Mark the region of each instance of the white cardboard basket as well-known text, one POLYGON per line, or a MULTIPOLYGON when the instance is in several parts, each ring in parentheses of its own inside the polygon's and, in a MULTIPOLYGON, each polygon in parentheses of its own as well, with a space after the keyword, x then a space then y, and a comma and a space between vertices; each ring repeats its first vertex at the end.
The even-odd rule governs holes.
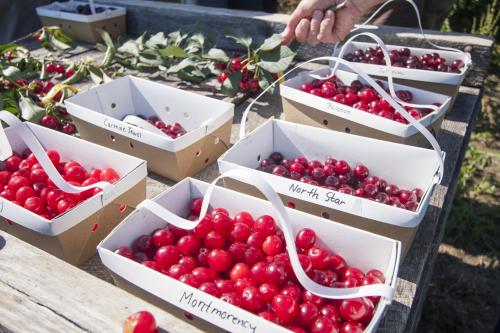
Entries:
POLYGON ((205 166, 208 161, 214 161, 229 145, 230 132, 234 110, 233 104, 135 77, 127 76, 76 95, 65 101, 68 111, 74 120, 82 138, 147 160, 150 169, 169 178, 179 180, 196 172, 205 166), (140 115, 146 117, 156 116, 168 124, 179 122, 188 132, 179 138, 173 139, 162 133, 145 129, 123 121, 125 116, 140 115))
MULTIPOLYGON (((151 211, 141 207, 135 211, 116 228, 98 247, 100 257, 105 266, 115 274, 153 295, 202 319, 231 332, 251 332, 255 333, 286 332, 290 331, 242 309, 227 303, 138 263, 114 253, 117 248, 124 245, 131 245, 135 238, 143 234, 147 234, 158 228, 165 227, 166 221, 151 211), (200 304, 210 305, 208 309, 200 304), (232 318, 239 318, 234 322, 232 318)), ((352 265, 364 270, 375 268, 381 270, 386 277, 386 289, 394 288, 399 264, 400 242, 340 224, 331 222, 294 210, 286 209, 288 230, 294 235, 299 230, 305 227, 313 228, 318 235, 330 235, 326 237, 320 236, 321 242, 331 250, 342 255, 352 265)), ((185 179, 153 199, 153 206, 157 204, 176 215, 183 216, 187 215, 187 206, 192 198, 203 196, 207 198, 212 190, 210 204, 214 206, 227 208, 230 214, 245 210, 256 216, 268 214, 280 220, 278 210, 269 202, 219 187, 210 188, 209 184, 192 179, 185 179)), ((366 332, 375 331, 390 301, 383 297, 376 308, 372 322, 366 327, 366 332)), ((192 225, 186 220, 186 228, 191 229, 192 225)), ((337 290, 350 291, 347 289, 335 289, 337 290)), ((183 227, 177 222, 177 227, 183 227)), ((362 288, 349 288, 358 290, 362 288)))
MULTIPOLYGON (((450 64, 454 59, 460 59, 465 63, 460 73, 444 72, 398 67, 392 67, 392 74, 394 78, 425 82, 436 83, 459 86, 470 69, 472 62, 469 54, 450 51, 425 48, 420 48, 392 45, 385 45, 388 51, 398 50, 404 47, 410 50, 411 54, 419 57, 425 54, 437 52, 450 64)), ((356 62, 355 64, 366 73, 370 75, 381 76, 387 76, 387 67, 384 65, 380 65, 356 62)), ((374 43, 353 41, 346 45, 344 54, 353 52, 356 48, 364 50, 368 47, 376 48, 378 44, 374 43)), ((333 56, 340 56, 340 47, 333 56)))
MULTIPOLYGON (((252 173, 257 177, 263 177, 285 201, 289 200, 298 209, 303 209, 310 213, 327 218, 331 217, 336 221, 363 228, 402 241, 403 252, 406 253, 416 230, 427 210, 430 198, 435 187, 440 181, 440 160, 437 153, 433 150, 404 145, 303 125, 291 123, 285 121, 270 119, 238 142, 219 158, 219 172, 223 173, 233 170, 245 170, 252 173), (281 152, 285 158, 305 157, 309 160, 323 160, 329 156, 347 161, 351 166, 361 162, 369 168, 370 173, 406 189, 421 188, 424 192, 418 208, 415 212, 379 203, 363 198, 345 194, 286 178, 273 175, 257 170, 261 160, 266 158, 274 151, 281 152), (339 214, 335 220, 335 213, 339 214)), ((250 193, 246 184, 238 183, 229 186, 243 192, 250 193)))
POLYGON ((126 15, 126 9, 123 7, 113 6, 101 4, 95 4, 96 7, 103 7, 107 9, 100 13, 86 15, 75 13, 61 11, 61 9, 73 11, 80 5, 86 5, 89 3, 85 1, 70 1, 65 3, 56 1, 50 4, 36 8, 37 14, 40 16, 80 22, 90 23, 107 19, 126 15), (109 10, 108 8, 113 8, 113 10, 109 10))
MULTIPOLYGON (((358 124, 400 137, 406 138, 420 132, 411 124, 404 124, 362 111, 347 105, 342 104, 317 96, 304 92, 300 90, 301 85, 312 80, 311 75, 326 76, 330 73, 330 67, 326 67, 312 72, 302 72, 298 75, 280 85, 280 94, 284 98, 333 115, 358 124)), ((443 116, 450 103, 450 97, 444 95, 426 91, 398 84, 394 84, 395 90, 407 90, 411 92, 413 96, 413 104, 426 104, 441 103, 440 107, 426 116, 417 121, 427 128, 443 116)), ((336 75, 344 84, 348 85, 355 80, 359 80, 364 84, 368 84, 364 79, 355 73, 342 70, 337 70, 336 75)), ((386 87, 388 82, 382 81, 386 87)))

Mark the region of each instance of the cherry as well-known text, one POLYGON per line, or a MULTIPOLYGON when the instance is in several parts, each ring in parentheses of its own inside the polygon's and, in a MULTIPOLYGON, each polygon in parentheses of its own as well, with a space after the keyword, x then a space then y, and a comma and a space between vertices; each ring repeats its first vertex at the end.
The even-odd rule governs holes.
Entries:
POLYGON ((299 310, 296 319, 299 325, 306 328, 309 328, 312 324, 319 316, 319 311, 316 305, 315 305, 311 303, 304 303, 299 306, 299 310))
POLYGON ((275 255, 282 252, 283 248, 283 243, 281 239, 277 236, 273 235, 269 235, 264 241, 262 245, 262 249, 265 254, 268 255, 275 255))
POLYGON ((307 83, 302 84, 300 89, 304 92, 309 93, 312 89, 313 88, 311 83, 309 82, 305 82, 307 83))
POLYGON ((241 223, 245 224, 250 227, 252 227, 254 222, 253 218, 251 214, 247 212, 239 212, 234 218, 234 223, 241 223))
POLYGON ((150 312, 146 311, 140 311, 127 318, 124 325, 123 333, 160 333, 158 328, 154 316, 150 312))
POLYGON ((197 267, 193 269, 192 269, 191 273, 202 283, 207 282, 211 282, 215 280, 218 276, 217 271, 216 273, 213 269, 206 267, 197 267))
POLYGON ((234 261, 244 261, 245 257, 245 251, 250 247, 246 244, 241 242, 235 242, 230 245, 228 249, 229 253, 231 253, 232 256, 234 261))
POLYGON ((406 190, 400 190, 399 193, 398 197, 400 202, 403 204, 405 204, 409 201, 416 201, 416 195, 410 191, 406 190))
POLYGON ((223 72, 219 74, 218 77, 218 82, 222 84, 228 77, 228 73, 227 72, 223 72))
POLYGON ((275 317, 273 313, 269 311, 263 311, 259 313, 258 312, 258 316, 267 320, 273 322, 275 321, 275 317))
POLYGON ((230 293, 234 291, 234 284, 229 280, 220 279, 216 279, 214 282, 219 289, 221 293, 230 293))
POLYGON ((287 295, 279 294, 273 298, 272 305, 273 310, 276 316, 281 323, 286 324, 290 323, 294 319, 298 312, 299 308, 297 302, 293 297, 287 295))
POLYGON ((235 282, 240 279, 244 278, 248 278, 252 276, 252 274, 250 268, 247 264, 240 262, 233 266, 230 273, 230 279, 234 282, 235 282))
POLYGON ((104 168, 106 169, 102 169, 100 173, 100 181, 106 181, 104 182, 114 183, 120 179, 120 178, 117 172, 112 168, 104 168))
POLYGON ((261 261, 256 263, 251 267, 251 273, 250 271, 251 276, 255 281, 256 283, 261 284, 266 282, 266 270, 268 265, 264 262, 261 261))
POLYGON ((259 291, 263 298, 266 303, 271 303, 275 296, 278 294, 279 290, 274 284, 268 283, 264 283, 260 285, 259 290, 259 291))
POLYGON ((338 326, 337 327, 341 324, 342 320, 338 306, 330 304, 325 304, 327 305, 322 306, 320 312, 321 315, 331 320, 334 324, 334 326, 338 326))
POLYGON ((290 167, 290 172, 295 172, 303 176, 306 172, 306 167, 304 167, 304 165, 300 163, 294 162, 290 167))
POLYGON ((242 298, 237 293, 233 292, 228 292, 230 293, 223 293, 221 297, 220 298, 221 300, 236 306, 241 307, 242 303, 242 298))
POLYGON ((161 247, 157 249, 155 256, 155 261, 157 265, 158 265, 160 269, 165 270, 169 269, 172 265, 178 262, 179 258, 179 254, 175 246, 171 245, 167 245, 161 247))
POLYGON ((264 259, 264 253, 259 249, 253 246, 249 246, 245 251, 244 258, 245 263, 249 265, 253 265, 258 262, 264 259))
POLYGON ((329 319, 325 317, 318 317, 313 323, 311 329, 311 333, 337 333, 339 332, 338 327, 336 327, 334 323, 329 319))
POLYGON ((173 264, 168 270, 167 275, 174 279, 179 280, 181 276, 182 276, 189 273, 189 271, 185 266, 178 264, 173 264))
POLYGON ((287 278, 287 274, 286 269, 284 265, 280 263, 273 262, 268 265, 266 269, 265 275, 268 281, 273 284, 277 286, 281 286, 285 283, 287 278))
POLYGON ((323 270, 329 267, 329 256, 328 251, 323 248, 316 246, 312 246, 307 252, 307 254, 311 260, 313 269, 319 269, 323 270))
POLYGON ((220 272, 224 271, 228 269, 232 262, 232 258, 230 253, 228 251, 221 249, 214 249, 209 253, 208 258, 208 263, 211 268, 218 272, 220 272))
POLYGON ((178 264, 183 266, 189 271, 187 272, 192 272, 197 266, 198 264, 196 260, 192 257, 188 256, 184 256, 179 260, 178 264))
POLYGON ((230 63, 230 69, 232 72, 236 72, 240 70, 241 68, 241 60, 237 58, 236 59, 232 59, 230 63))
POLYGON ((42 201, 39 197, 33 196, 35 197, 30 197, 24 201, 24 208, 28 209, 28 210, 40 215, 44 213, 45 209, 43 208, 45 208, 42 201))
POLYGON ((185 255, 191 256, 196 254, 199 250, 201 246, 201 242, 198 237, 191 235, 187 235, 180 238, 177 243, 177 249, 180 254, 185 255))
POLYGON ((174 235, 170 230, 166 229, 159 229, 154 232, 151 237, 151 240, 156 248, 161 247, 167 245, 173 245, 175 240, 175 236, 174 235))
POLYGON ((343 300, 340 304, 340 314, 343 319, 347 321, 361 321, 372 315, 371 310, 369 305, 365 299, 361 298, 353 298, 351 299, 347 299, 343 300))
POLYGON ((219 289, 214 282, 205 282, 201 284, 198 289, 217 298, 220 297, 221 293, 219 289))
POLYGON ((254 286, 249 286, 245 288, 244 288, 241 295, 242 301, 242 307, 248 311, 255 313, 259 311, 264 305, 264 299, 262 295, 260 293, 258 288, 254 286))
POLYGON ((343 323, 340 329, 340 333, 363 333, 365 329, 365 327, 361 324, 357 322, 352 322, 348 321, 343 323))
POLYGON ((133 252, 131 248, 126 246, 121 246, 117 250, 113 251, 117 254, 125 257, 131 259, 133 258, 133 252))
POLYGON ((334 170, 337 174, 341 175, 345 175, 346 174, 350 171, 350 167, 348 163, 347 162, 343 160, 338 160, 334 165, 334 170))
POLYGON ((253 230, 256 232, 261 232, 266 236, 268 236, 276 233, 277 228, 276 224, 274 220, 271 216, 267 215, 263 215, 256 220, 253 226, 253 230))
POLYGON ((216 231, 223 235, 224 236, 228 236, 231 231, 233 222, 232 222, 227 213, 221 212, 216 212, 216 213, 212 215, 212 220, 214 231, 216 231))
POLYGON ((46 115, 41 118, 40 123, 42 126, 47 127, 52 129, 56 129, 58 127, 59 123, 59 122, 54 116, 50 115, 46 115))
POLYGON ((232 230, 230 234, 230 237, 231 241, 246 242, 249 237, 251 233, 251 229, 250 228, 247 224, 241 223, 235 223, 232 230))
POLYGON ((307 228, 304 228, 299 231, 296 236, 296 245, 300 248, 304 249, 308 249, 315 244, 316 240, 316 236, 315 232, 311 229, 307 228))
POLYGON ((212 250, 212 249, 223 248, 225 244, 225 237, 219 232, 214 230, 208 233, 205 238, 203 244, 205 248, 212 250))
POLYGON ((182 275, 179 279, 179 281, 186 284, 191 286, 195 288, 198 288, 201 284, 201 283, 193 274, 189 273, 182 275))

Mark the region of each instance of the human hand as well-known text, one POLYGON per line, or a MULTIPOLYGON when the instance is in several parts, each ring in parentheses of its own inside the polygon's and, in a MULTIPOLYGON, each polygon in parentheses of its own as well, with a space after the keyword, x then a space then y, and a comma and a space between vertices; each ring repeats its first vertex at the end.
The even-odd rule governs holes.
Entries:
POLYGON ((306 42, 313 46, 319 43, 336 43, 344 39, 358 21, 359 17, 368 9, 377 4, 383 2, 383 0, 365 0, 361 1, 353 0, 347 0, 335 12, 329 8, 335 5, 337 1, 333 0, 328 1, 322 0, 302 0, 292 15, 286 28, 282 34, 284 42, 288 43, 295 38, 300 42, 306 42))

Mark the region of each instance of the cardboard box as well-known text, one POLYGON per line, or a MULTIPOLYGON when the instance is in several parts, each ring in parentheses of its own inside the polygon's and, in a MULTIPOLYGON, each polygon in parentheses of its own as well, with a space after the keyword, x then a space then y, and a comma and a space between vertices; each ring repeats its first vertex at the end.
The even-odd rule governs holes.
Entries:
MULTIPOLYGON (((389 141, 423 147, 430 147, 428 140, 411 124, 406 125, 396 121, 391 120, 345 105, 301 91, 300 87, 303 83, 312 81, 311 75, 327 76, 331 70, 329 66, 313 72, 304 72, 280 85, 280 93, 282 98, 284 117, 287 121, 339 131, 389 141)), ((395 90, 409 90, 413 95, 413 104, 426 104, 441 103, 440 107, 418 121, 424 126, 435 136, 439 130, 446 111, 450 104, 450 97, 444 95, 395 84, 395 90)), ((368 83, 357 74, 338 69, 335 75, 347 85, 355 80, 359 80, 364 84, 368 83)), ((388 83, 383 81, 386 88, 388 83)))
MULTIPOLYGON (((472 65, 470 54, 443 50, 420 48, 392 45, 384 45, 389 51, 404 48, 410 49, 412 55, 420 56, 431 53, 438 52, 440 56, 446 59, 447 64, 451 64, 454 60, 459 59, 464 62, 464 67, 460 73, 443 72, 404 68, 398 67, 392 67, 392 74, 396 83, 408 86, 426 90, 446 95, 451 97, 450 105, 447 111, 451 111, 460 86, 472 65)), ((384 65, 379 65, 364 63, 355 63, 361 70, 377 79, 387 78, 387 67, 384 65)), ((364 50, 368 47, 377 47, 377 43, 359 42, 353 41, 344 45, 344 55, 352 52, 356 49, 360 49, 364 50)), ((338 48, 334 56, 341 56, 342 48, 338 48)))
POLYGON ((89 90, 66 100, 67 110, 71 115, 81 137, 92 142, 147 160, 149 169, 156 173, 173 180, 179 180, 197 173, 220 156, 229 146, 234 108, 233 104, 206 97, 142 79, 128 76, 89 90), (140 115, 146 117, 157 116, 168 124, 179 122, 188 133, 174 140, 166 135, 135 126, 121 120, 130 115, 140 115))
MULTIPOLYGON (((96 145, 74 137, 39 126, 34 123, 23 123, 36 137, 45 149, 55 149, 61 154, 61 161, 76 160, 83 165, 87 170, 94 167, 104 168, 113 167, 121 177, 119 181, 104 190, 102 195, 96 195, 84 201, 65 213, 51 220, 46 219, 0 197, 0 216, 9 221, 2 221, 0 225, 1 229, 74 265, 79 265, 95 254, 96 246, 107 234, 146 197, 146 179, 147 171, 146 162, 137 158, 96 145)), ((27 146, 19 135, 19 128, 8 127, 5 132, 13 151, 22 152, 27 146)))
MULTIPOLYGON (((272 119, 256 129, 229 149, 218 161, 220 174, 232 170, 246 170, 253 173, 256 177, 263 177, 281 197, 285 205, 293 206, 308 213, 399 240, 402 244, 403 258, 410 246, 418 226, 426 212, 432 192, 440 180, 438 169, 441 161, 437 153, 433 150, 404 145, 272 119), (256 170, 261 160, 266 158, 274 151, 281 152, 285 158, 305 157, 309 160, 324 160, 329 156, 347 161, 351 166, 361 162, 368 167, 372 174, 404 189, 422 188, 424 194, 418 208, 415 212, 375 202, 367 199, 349 195, 256 170)), ((255 191, 250 192, 248 187, 239 183, 225 181, 228 186, 244 193, 255 194, 255 191)))
MULTIPOLYGON (((139 235, 151 233, 155 229, 165 227, 167 223, 155 213, 140 206, 111 233, 97 248, 103 264, 115 275, 117 284, 135 292, 157 304, 162 304, 170 311, 174 305, 177 309, 173 313, 182 318, 182 310, 191 313, 196 319, 190 322, 210 332, 218 332, 213 325, 230 332, 250 332, 261 333, 290 331, 240 308, 236 307, 131 260, 114 253, 118 247, 131 244, 139 235)), ((288 227, 286 233, 293 238, 296 232, 305 227, 313 228, 318 235, 330 235, 326 237, 319 236, 320 242, 331 250, 344 256, 350 264, 364 270, 375 268, 381 270, 386 277, 385 290, 393 290, 396 280, 399 262, 400 246, 399 242, 294 210, 284 208, 286 219, 279 219, 280 214, 270 202, 262 200, 216 186, 213 190, 210 200, 212 206, 225 208, 233 215, 240 211, 249 211, 255 216, 269 214, 288 227)), ((186 216, 189 202, 193 198, 203 196, 208 193, 211 185, 192 179, 185 179, 152 200, 177 216, 186 216)), ((375 331, 390 300, 383 297, 376 308, 372 322, 366 327, 366 332, 375 331)), ((337 289, 346 292, 357 292, 363 288, 337 289)), ((182 227, 178 219, 175 224, 182 227)))
POLYGON ((103 12, 89 15, 78 14, 75 9, 80 5, 85 5, 89 2, 81 1, 72 1, 64 3, 54 2, 45 6, 37 7, 36 10, 44 26, 58 26, 68 33, 77 41, 90 43, 94 44, 102 40, 96 29, 101 29, 107 31, 112 38, 126 35, 126 9, 122 7, 112 6, 100 4, 95 4, 96 7, 103 7, 108 9, 103 12), (65 12, 60 10, 75 11, 73 12, 65 12))

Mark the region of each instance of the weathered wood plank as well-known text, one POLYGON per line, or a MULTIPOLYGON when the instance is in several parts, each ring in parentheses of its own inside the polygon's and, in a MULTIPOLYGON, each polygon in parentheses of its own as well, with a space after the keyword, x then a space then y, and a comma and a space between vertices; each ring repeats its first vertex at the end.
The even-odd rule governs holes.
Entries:
POLYGON ((5 245, 0 250, 0 294, 0 323, 7 331, 24 332, 120 332, 125 318, 138 311, 145 310, 152 312, 163 332, 178 333, 192 332, 201 333, 202 331, 186 322, 177 318, 106 282, 96 278, 34 247, 0 231, 0 243, 5 245))

